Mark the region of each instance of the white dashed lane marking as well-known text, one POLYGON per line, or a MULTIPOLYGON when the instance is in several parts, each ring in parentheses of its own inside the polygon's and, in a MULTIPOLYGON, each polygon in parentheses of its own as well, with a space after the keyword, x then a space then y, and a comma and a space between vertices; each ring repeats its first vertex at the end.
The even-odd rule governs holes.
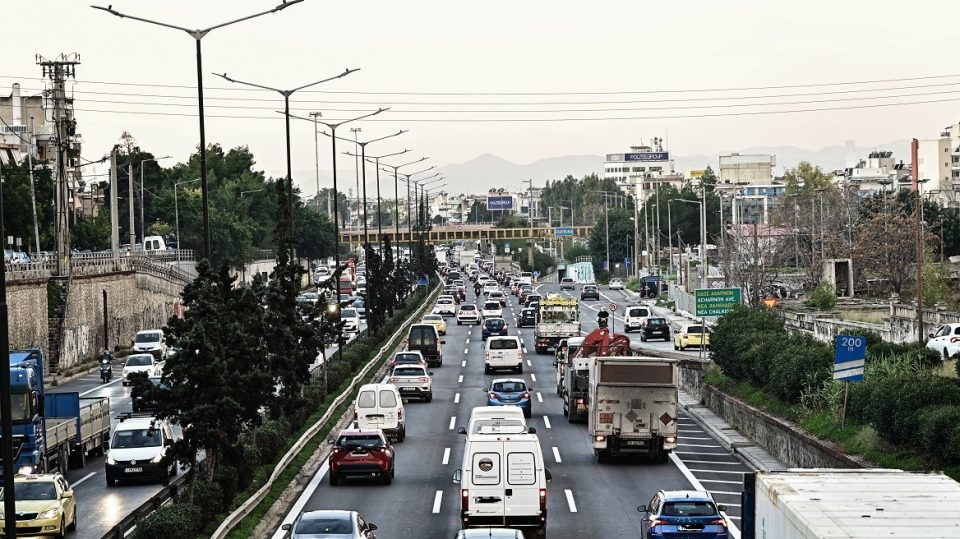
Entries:
POLYGON ((565 489, 564 491, 567 501, 569 509, 571 513, 577 513, 577 507, 573 497, 572 491, 569 489, 565 489))
POLYGON ((451 452, 450 448, 445 448, 444 451, 442 461, 442 465, 447 465, 449 464, 450 452, 451 452))
POLYGON ((435 495, 432 512, 434 514, 439 514, 440 510, 442 495, 442 491, 438 490, 435 495))
POLYGON ((546 428, 551 430, 552 426, 548 416, 543 416, 544 423, 546 428))
POLYGON ((453 430, 455 426, 456 418, 456 416, 452 416, 449 423, 448 430, 453 430))
POLYGON ((454 399, 454 403, 457 404, 459 403, 460 399, 460 394, 458 393, 456 393, 454 399))

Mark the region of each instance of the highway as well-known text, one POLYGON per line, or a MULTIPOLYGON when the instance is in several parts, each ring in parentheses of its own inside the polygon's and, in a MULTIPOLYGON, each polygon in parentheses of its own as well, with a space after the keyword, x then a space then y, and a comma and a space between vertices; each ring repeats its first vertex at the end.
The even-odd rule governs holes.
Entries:
MULTIPOLYGON (((731 524, 739 525, 739 485, 748 467, 684 415, 679 418, 679 447, 666 464, 654 464, 641 459, 616 461, 605 466, 596 463, 584 424, 569 424, 561 412, 561 402, 555 391, 555 372, 552 355, 532 354, 533 328, 515 329, 515 316, 520 313, 516 298, 510 295, 505 315, 512 334, 519 335, 531 352, 524 355, 525 369, 523 374, 535 396, 531 426, 536 427, 553 480, 548 487, 548 537, 639 537, 642 515, 635 506, 647 503, 659 489, 706 489, 714 493, 719 503, 727 504, 731 524)), ((443 347, 444 367, 434 369, 434 401, 429 404, 414 401, 407 404, 407 439, 397 445, 396 477, 390 486, 358 481, 331 488, 326 480, 327 466, 322 467, 300 500, 302 510, 329 509, 354 509, 379 526, 377 536, 383 539, 406 537, 453 538, 459 529, 458 487, 452 483, 452 475, 460 466, 464 441, 455 428, 466 425, 472 407, 486 405, 485 386, 498 375, 483 375, 483 344, 479 326, 460 326, 450 317, 443 347)), ((581 303, 583 329, 587 332, 595 328, 598 302, 581 303)), ((603 303, 633 304, 621 291, 604 291, 603 303)), ((557 284, 540 286, 540 293, 559 292, 557 284)), ((673 350, 670 343, 642 343, 658 349, 673 350)), ((475 301, 472 289, 467 292, 468 301, 475 301)), ((639 346, 639 334, 630 334, 639 346)), ((284 537, 278 531, 273 538, 284 537)))
MULTIPOLYGON (((65 476, 74 489, 79 509, 76 533, 69 536, 77 539, 99 539, 125 517, 160 491, 162 485, 155 483, 126 483, 115 486, 107 486, 104 476, 105 458, 88 456, 86 466, 81 469, 70 469, 65 476)), ((50 388, 50 392, 79 392, 82 397, 109 397, 114 426, 119 414, 132 411, 131 386, 122 386, 120 377, 123 361, 117 360, 113 365, 114 378, 110 383, 102 384, 97 370, 69 382, 50 388)), ((335 346, 327 349, 327 355, 337 350, 335 346)), ((361 323, 361 328, 365 327, 365 323, 361 323)))

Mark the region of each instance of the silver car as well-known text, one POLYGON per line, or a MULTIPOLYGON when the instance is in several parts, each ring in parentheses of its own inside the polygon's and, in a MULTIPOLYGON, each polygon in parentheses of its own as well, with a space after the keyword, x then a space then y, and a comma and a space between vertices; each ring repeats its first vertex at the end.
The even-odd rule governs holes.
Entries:
POLYGON ((329 510, 317 510, 303 513, 291 524, 283 524, 282 529, 288 531, 290 539, 376 539, 374 532, 377 528, 376 524, 368 523, 357 511, 329 510))

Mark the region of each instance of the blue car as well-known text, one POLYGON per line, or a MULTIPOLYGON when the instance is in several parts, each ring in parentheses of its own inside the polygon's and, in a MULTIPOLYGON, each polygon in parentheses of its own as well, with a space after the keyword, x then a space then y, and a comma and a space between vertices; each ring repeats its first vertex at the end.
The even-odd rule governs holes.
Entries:
POLYGON ((531 396, 524 380, 519 378, 501 378, 492 380, 490 387, 487 391, 488 399, 487 406, 517 406, 521 408, 525 417, 529 418, 532 414, 532 401, 531 396))
POLYGON ((482 339, 485 340, 491 336, 508 336, 508 326, 503 318, 486 318, 482 325, 482 339))
POLYGON ((720 513, 726 510, 725 506, 716 504, 709 492, 701 491, 659 491, 651 500, 649 505, 640 505, 637 509, 646 515, 643 521, 643 539, 662 539, 694 536, 698 539, 729 539, 726 519, 720 513))

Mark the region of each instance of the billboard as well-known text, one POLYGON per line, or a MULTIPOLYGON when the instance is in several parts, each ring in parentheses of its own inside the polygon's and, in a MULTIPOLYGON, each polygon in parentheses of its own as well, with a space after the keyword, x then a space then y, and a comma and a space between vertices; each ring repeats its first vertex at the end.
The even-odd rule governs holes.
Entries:
POLYGON ((628 162, 666 161, 669 161, 669 152, 644 152, 642 153, 624 153, 624 160, 628 162))
POLYGON ((487 197, 487 209, 491 211, 497 210, 504 211, 509 211, 514 209, 513 204, 513 197, 508 195, 506 196, 501 195, 497 196, 492 195, 487 197))

